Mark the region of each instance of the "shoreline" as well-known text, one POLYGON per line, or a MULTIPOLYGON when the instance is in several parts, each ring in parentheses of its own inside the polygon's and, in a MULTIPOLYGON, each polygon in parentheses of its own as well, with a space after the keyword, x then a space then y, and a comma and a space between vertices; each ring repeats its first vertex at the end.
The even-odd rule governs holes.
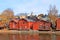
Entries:
POLYGON ((21 31, 15 30, 11 30, 3 29, 5 30, 0 30, 0 34, 53 34, 60 35, 60 31, 35 31, 37 30, 33 31, 35 30, 25 31, 21 31))

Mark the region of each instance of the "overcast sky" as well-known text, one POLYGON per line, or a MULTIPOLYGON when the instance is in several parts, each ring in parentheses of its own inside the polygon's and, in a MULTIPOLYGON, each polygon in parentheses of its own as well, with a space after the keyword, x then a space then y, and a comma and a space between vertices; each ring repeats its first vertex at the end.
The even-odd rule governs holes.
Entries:
POLYGON ((39 13, 47 14, 47 10, 49 9, 49 5, 56 5, 57 8, 59 12, 57 13, 60 13, 60 0, 0 0, 0 12, 1 12, 6 9, 9 8, 11 8, 14 12, 15 14, 22 13, 29 13, 34 12, 34 14, 41 14, 39 13))

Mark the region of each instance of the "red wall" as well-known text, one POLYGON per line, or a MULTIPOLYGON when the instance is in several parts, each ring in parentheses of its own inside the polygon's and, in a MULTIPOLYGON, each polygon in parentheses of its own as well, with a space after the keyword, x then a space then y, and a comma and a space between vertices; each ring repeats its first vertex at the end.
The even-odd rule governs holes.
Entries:
POLYGON ((57 19, 56 23, 57 25, 56 26, 56 30, 60 30, 60 19, 57 19))
POLYGON ((9 29, 18 29, 18 22, 11 21, 9 24, 9 29))
MULTIPOLYGON (((24 19, 21 19, 15 22, 16 21, 10 21, 10 25, 9 23, 10 29, 14 29, 25 30, 30 30, 32 28, 34 30, 50 30, 51 24, 51 23, 43 21, 36 21, 34 22, 28 21, 24 19)), ((58 26, 59 26, 59 25, 58 24, 58 26)))
POLYGON ((45 30, 51 30, 50 27, 51 27, 51 23, 47 22, 45 22, 45 30))
POLYGON ((28 24, 27 20, 25 20, 21 19, 20 21, 19 19, 19 29, 22 30, 28 30, 28 24))

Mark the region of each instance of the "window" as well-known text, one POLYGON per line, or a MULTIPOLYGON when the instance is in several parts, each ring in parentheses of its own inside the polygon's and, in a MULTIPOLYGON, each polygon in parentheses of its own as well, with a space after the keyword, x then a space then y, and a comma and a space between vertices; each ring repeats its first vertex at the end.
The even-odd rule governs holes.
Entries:
POLYGON ((25 22, 22 23, 25 24, 25 22))

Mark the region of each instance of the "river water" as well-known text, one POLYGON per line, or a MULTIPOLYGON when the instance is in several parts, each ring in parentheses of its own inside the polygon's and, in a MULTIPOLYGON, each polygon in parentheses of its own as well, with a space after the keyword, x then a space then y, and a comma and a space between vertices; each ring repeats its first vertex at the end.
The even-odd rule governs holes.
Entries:
POLYGON ((0 34, 0 40, 60 40, 60 35, 50 34, 39 34, 35 33, 37 34, 0 34))

